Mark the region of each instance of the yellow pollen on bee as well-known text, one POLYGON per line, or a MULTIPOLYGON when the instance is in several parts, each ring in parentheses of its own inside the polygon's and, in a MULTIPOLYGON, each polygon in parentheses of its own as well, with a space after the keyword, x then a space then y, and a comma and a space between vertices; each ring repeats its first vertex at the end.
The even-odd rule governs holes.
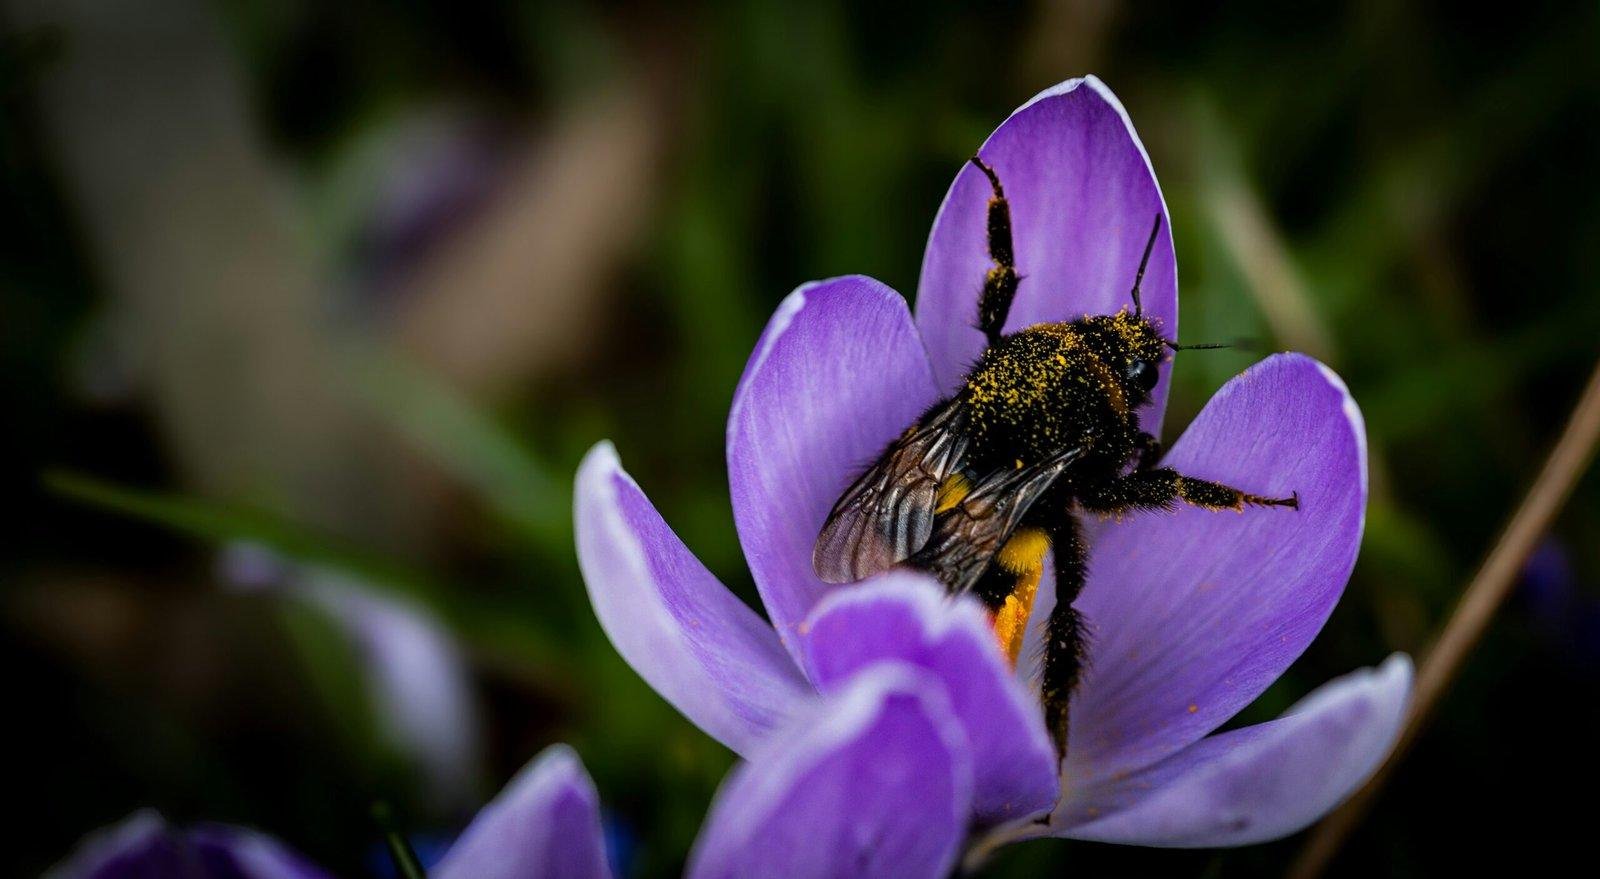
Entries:
POLYGON ((1069 324, 1040 324, 1025 330, 1028 338, 1016 346, 991 349, 985 356, 982 367, 968 376, 966 392, 973 403, 1005 409, 1036 406, 1050 398, 1071 366, 1070 353, 1082 347, 1082 340, 1069 324))
POLYGON ((1014 667, 1018 657, 1041 577, 1045 552, 1050 548, 1050 542, 1046 532, 1035 528, 1024 528, 1018 530, 1001 549, 996 558, 998 566, 1016 576, 1016 584, 994 616, 994 626, 997 639, 1009 663, 1014 667))
POLYGON ((968 479, 960 473, 953 473, 940 483, 937 493, 935 514, 947 512, 964 500, 971 491, 971 485, 968 479))
POLYGON ((1106 398, 1114 413, 1120 418, 1126 418, 1128 410, 1127 402, 1122 389, 1110 367, 1105 364, 1099 357, 1091 354, 1085 361, 1088 368, 1100 382, 1106 398))

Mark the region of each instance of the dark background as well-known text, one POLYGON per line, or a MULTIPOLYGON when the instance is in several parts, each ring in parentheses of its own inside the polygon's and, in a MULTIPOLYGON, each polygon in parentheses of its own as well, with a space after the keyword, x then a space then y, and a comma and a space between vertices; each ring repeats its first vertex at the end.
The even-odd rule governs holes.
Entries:
MULTIPOLYGON (((1345 375, 1370 428, 1373 490, 1363 553, 1344 600, 1308 654, 1244 716, 1264 720, 1330 677, 1427 644, 1552 443, 1600 348, 1600 116, 1600 8, 1592 3, 1504 6, 1371 2, 1299 12, 1277 3, 1145 5, 1089 0, 961 7, 947 3, 631 5, 255 2, 115 4, 10 0, 0 7, 0 387, 7 505, 0 607, 13 771, 5 869, 29 876, 64 856, 83 833, 149 804, 173 818, 254 824, 346 875, 383 874, 366 806, 387 796, 424 843, 447 836, 545 743, 571 741, 596 778, 628 876, 675 874, 731 756, 662 703, 613 653, 590 613, 570 546, 570 475, 586 447, 608 436, 679 534, 722 579, 754 603, 730 521, 722 447, 725 412, 744 361, 773 306, 804 280, 863 271, 912 296, 928 225, 958 164, 1012 108, 1059 79, 1094 71, 1118 92, 1147 144, 1173 213, 1187 339, 1257 339, 1257 348, 1183 358, 1167 423, 1174 436, 1222 382, 1270 349, 1307 350, 1345 375), (305 585, 332 572, 360 594, 403 602, 450 633, 470 674, 472 770, 434 783, 390 737, 361 646, 305 585), (239 588, 240 541, 273 548, 288 567, 262 589, 239 588)), ((1587 477, 1407 762, 1335 865, 1336 875, 1429 876, 1590 860, 1600 732, 1600 481, 1587 477)), ((1237 850, 1175 853, 1046 840, 1005 850, 988 875, 1280 875, 1303 839, 1237 850)))

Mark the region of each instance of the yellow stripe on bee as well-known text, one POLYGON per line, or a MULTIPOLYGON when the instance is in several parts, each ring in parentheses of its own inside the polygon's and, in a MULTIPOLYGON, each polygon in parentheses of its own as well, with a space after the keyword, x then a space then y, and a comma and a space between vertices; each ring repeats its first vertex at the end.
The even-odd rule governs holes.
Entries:
POLYGON ((1023 574, 1036 571, 1041 568, 1045 551, 1049 549, 1050 543, 1048 536, 1041 528, 1021 528, 1016 531, 998 553, 997 560, 1001 566, 1012 573, 1023 574))
POLYGON ((958 472, 950 475, 939 485, 936 498, 936 513, 944 513, 963 501, 971 491, 972 486, 965 476, 958 472))
POLYGON ((1032 528, 1018 529, 1002 548, 996 559, 1001 568, 1016 576, 1016 581, 1012 591, 994 617, 995 634, 1010 664, 1015 667, 1042 574, 1044 554, 1050 547, 1050 540, 1043 530, 1032 528))

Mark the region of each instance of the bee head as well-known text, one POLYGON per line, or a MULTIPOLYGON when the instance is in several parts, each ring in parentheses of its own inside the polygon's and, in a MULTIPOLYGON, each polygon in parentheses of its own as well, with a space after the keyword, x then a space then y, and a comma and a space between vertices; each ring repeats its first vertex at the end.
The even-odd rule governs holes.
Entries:
POLYGON ((1170 345, 1150 319, 1123 309, 1115 315, 1090 319, 1091 325, 1097 324, 1101 359, 1120 374, 1129 392, 1142 399, 1147 398, 1159 379, 1159 368, 1166 359, 1170 345))
POLYGON ((1130 294, 1134 307, 1133 315, 1128 315, 1125 309, 1112 319, 1113 335, 1120 340, 1124 355, 1115 361, 1123 367, 1123 376, 1131 389, 1137 389, 1146 399, 1159 379, 1159 366, 1165 358, 1166 349, 1176 352, 1180 350, 1224 348, 1230 346, 1222 344, 1181 345, 1160 335, 1151 321, 1142 315, 1141 285, 1153 247, 1162 224, 1162 214, 1157 214, 1147 240, 1130 294))
POLYGON ((1162 224, 1162 215, 1158 213, 1155 217, 1142 255, 1130 294, 1134 309, 1130 316, 1125 309, 1110 319, 1110 344, 1113 363, 1120 367, 1127 385, 1141 397, 1147 398, 1159 379, 1159 366, 1165 357, 1169 343, 1163 338, 1149 319, 1142 316, 1141 285, 1154 245, 1162 224))

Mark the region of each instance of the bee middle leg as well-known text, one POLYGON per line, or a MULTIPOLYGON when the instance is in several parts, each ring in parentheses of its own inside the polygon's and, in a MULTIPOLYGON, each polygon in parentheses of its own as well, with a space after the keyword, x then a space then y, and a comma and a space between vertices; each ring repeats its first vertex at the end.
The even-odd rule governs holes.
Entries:
POLYGON ((989 254, 995 264, 987 273, 979 304, 979 329, 985 333, 988 345, 993 346, 998 343, 1012 303, 1021 279, 1016 270, 1011 219, 1009 205, 997 173, 979 157, 975 156, 969 160, 987 177, 993 192, 987 207, 987 243, 989 254))
POLYGON ((1271 498, 1246 492, 1221 483, 1185 476, 1170 468, 1156 468, 1144 470, 1136 469, 1128 474, 1096 484, 1081 487, 1077 496, 1079 504, 1087 511, 1105 514, 1118 514, 1134 510, 1169 510, 1179 501, 1205 509, 1242 511, 1245 506, 1278 506, 1298 509, 1299 503, 1297 491, 1286 498, 1271 498))

